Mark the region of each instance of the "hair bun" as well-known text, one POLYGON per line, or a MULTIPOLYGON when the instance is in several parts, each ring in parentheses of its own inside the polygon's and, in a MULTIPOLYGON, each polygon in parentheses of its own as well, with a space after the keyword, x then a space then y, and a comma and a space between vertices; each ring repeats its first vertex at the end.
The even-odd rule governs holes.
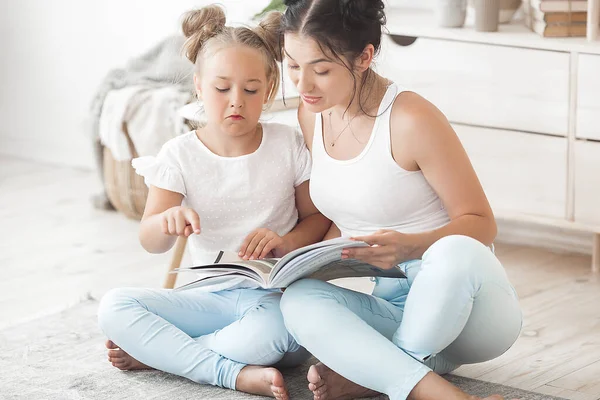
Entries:
POLYGON ((343 20, 343 25, 346 30, 359 29, 366 25, 371 25, 373 21, 377 21, 381 25, 385 25, 386 21, 384 10, 385 6, 383 0, 339 0, 340 9, 343 20))
POLYGON ((187 40, 184 46, 185 54, 192 63, 195 63, 199 50, 207 40, 221 32, 225 28, 226 20, 225 12, 222 8, 216 5, 212 5, 196 10, 190 11, 184 14, 182 25, 182 30, 187 40))
POLYGON ((255 31, 263 41, 269 51, 275 59, 278 62, 282 61, 282 48, 281 50, 282 42, 281 35, 282 13, 278 11, 270 11, 261 21, 255 31))

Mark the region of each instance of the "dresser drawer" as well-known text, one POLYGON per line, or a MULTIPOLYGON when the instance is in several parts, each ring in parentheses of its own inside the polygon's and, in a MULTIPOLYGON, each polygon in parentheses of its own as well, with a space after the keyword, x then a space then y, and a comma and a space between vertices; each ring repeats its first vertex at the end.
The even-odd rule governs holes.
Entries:
POLYGON ((583 224, 600 225, 600 142, 578 141, 575 142, 575 221, 583 224))
POLYGON ((600 140, 600 55, 589 55, 583 54, 579 56, 578 79, 577 116, 576 137, 583 138, 600 140))
POLYGON ((534 134, 466 126, 455 124, 454 128, 467 152, 494 211, 516 212, 564 219, 566 215, 567 158, 567 139, 563 138, 534 134))
POLYGON ((536 132, 565 136, 568 132, 569 90, 569 55, 566 53, 425 38, 418 38, 412 44, 400 45, 393 41, 393 36, 384 35, 381 52, 376 64, 376 70, 386 77, 409 89, 417 92, 439 107, 452 122, 490 127, 536 132))

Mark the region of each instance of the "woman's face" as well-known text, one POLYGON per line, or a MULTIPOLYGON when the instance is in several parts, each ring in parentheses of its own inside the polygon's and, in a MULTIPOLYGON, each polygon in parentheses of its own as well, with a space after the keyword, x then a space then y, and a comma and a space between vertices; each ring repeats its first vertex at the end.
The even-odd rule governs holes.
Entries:
POLYGON ((288 74, 300 93, 304 104, 308 110, 314 113, 319 113, 338 105, 348 107, 354 88, 354 79, 349 70, 338 60, 332 56, 324 54, 319 45, 314 39, 294 33, 285 33, 285 53, 288 63, 288 74))

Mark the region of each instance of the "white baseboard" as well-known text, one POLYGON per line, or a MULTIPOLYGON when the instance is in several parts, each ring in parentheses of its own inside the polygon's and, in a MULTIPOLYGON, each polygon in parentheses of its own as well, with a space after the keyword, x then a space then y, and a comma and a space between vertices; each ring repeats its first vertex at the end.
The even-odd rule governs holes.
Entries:
POLYGON ((496 242, 530 246, 542 248, 561 253, 572 253, 591 254, 593 246, 593 235, 589 233, 531 223, 512 220, 507 220, 497 219, 498 231, 496 242))

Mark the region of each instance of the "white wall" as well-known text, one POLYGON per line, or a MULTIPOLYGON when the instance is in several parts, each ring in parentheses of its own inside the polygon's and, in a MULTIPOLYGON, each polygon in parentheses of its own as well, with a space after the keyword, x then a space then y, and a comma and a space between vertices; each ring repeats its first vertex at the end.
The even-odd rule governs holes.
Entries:
MULTIPOLYGON (((128 59, 142 53, 168 35, 178 31, 181 14, 189 9, 214 2, 206 0, 148 1, 136 0, 1 0, 0 5, 0 153, 46 162, 89 168, 93 166, 92 150, 84 126, 96 88, 110 69, 124 65, 128 59)), ((229 21, 242 21, 266 5, 269 0, 219 0, 226 6, 229 21)))

